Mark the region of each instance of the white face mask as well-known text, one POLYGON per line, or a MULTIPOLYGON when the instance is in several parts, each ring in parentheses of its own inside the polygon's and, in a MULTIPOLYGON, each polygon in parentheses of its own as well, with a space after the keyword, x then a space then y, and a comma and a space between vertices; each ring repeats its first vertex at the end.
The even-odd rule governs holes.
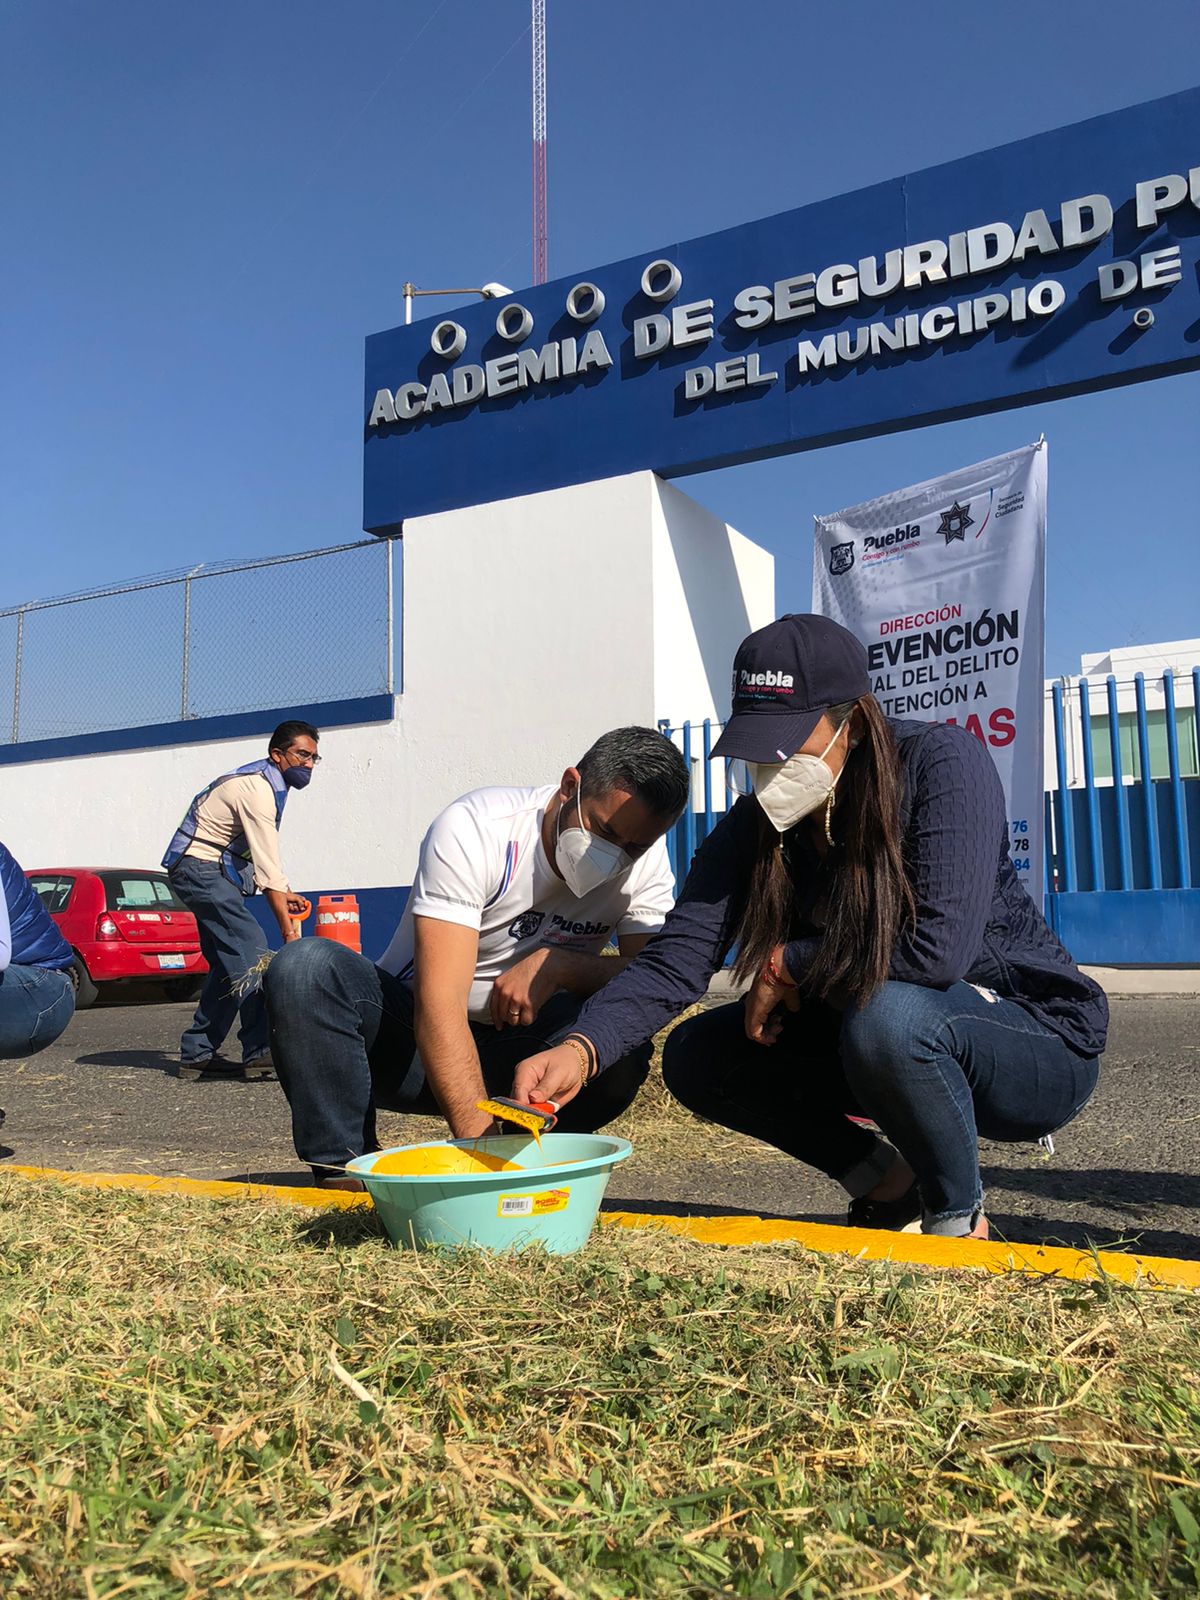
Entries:
POLYGON ((562 831, 562 806, 557 817, 555 859, 566 885, 577 898, 585 896, 628 867, 630 862, 620 847, 589 832, 583 823, 580 794, 577 790, 576 801, 580 827, 562 831))
POLYGON ((747 763, 755 795, 768 819, 781 835, 830 799, 837 781, 823 758, 834 745, 849 721, 848 716, 842 722, 820 756, 798 753, 782 763, 747 763))

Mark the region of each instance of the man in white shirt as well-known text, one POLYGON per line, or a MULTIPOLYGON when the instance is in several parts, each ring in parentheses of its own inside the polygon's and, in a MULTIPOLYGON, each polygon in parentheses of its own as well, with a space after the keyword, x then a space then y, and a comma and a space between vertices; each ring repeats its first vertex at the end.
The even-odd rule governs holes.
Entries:
POLYGON ((179 1076, 198 1077, 220 1073, 245 1079, 273 1078, 266 1011, 256 970, 269 946, 243 898, 263 891, 286 943, 298 938, 292 918, 303 910, 303 901, 292 893, 280 860, 277 835, 290 791, 306 787, 319 760, 317 728, 297 719, 280 724, 271 735, 267 756, 219 777, 194 797, 161 862, 179 899, 196 916, 201 949, 209 967, 195 1016, 181 1038, 179 1076), (227 1064, 216 1055, 240 1012, 241 1064, 227 1064))
MULTIPOLYGON (((569 1030, 584 1000, 616 975, 662 925, 675 894, 664 838, 686 804, 689 778, 684 761, 671 742, 656 730, 633 727, 605 733, 555 787, 478 789, 456 800, 435 819, 422 843, 416 879, 398 929, 378 966, 331 941, 311 939, 287 947, 272 960, 264 978, 276 1072, 291 1104, 295 1147, 319 1182, 335 1187, 362 1187, 339 1171, 350 1158, 376 1148, 375 1107, 444 1115, 455 1138, 480 1137, 492 1119, 476 1109, 479 1099, 510 1091, 516 1064, 569 1030), (615 934, 619 956, 600 954, 615 934)), ((581 1091, 560 1120, 564 1130, 591 1131, 618 1116, 634 1098, 647 1072, 651 1046, 646 1043, 581 1091)))

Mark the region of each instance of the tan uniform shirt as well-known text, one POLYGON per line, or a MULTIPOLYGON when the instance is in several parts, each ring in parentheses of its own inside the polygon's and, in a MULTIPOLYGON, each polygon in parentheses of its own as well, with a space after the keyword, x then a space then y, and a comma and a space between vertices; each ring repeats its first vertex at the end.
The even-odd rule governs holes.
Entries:
POLYGON ((251 773, 230 779, 218 786, 197 809, 197 835, 184 853, 196 859, 217 862, 223 849, 238 835, 244 835, 251 854, 256 885, 260 891, 270 890, 291 893, 280 861, 275 798, 270 783, 261 774, 251 773))

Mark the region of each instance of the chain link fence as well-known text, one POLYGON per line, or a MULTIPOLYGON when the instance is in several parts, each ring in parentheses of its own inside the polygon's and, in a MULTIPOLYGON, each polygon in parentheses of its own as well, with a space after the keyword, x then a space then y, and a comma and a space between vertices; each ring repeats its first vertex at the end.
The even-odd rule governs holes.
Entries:
POLYGON ((393 541, 372 539, 331 548, 257 561, 207 564, 141 581, 0 610, 0 742, 10 744, 397 692, 393 620, 398 616, 393 541))

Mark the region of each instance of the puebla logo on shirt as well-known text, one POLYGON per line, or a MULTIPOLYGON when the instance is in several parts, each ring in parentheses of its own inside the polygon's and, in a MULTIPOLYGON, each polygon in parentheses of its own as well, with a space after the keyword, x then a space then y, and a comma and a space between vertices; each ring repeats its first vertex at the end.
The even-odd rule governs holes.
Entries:
POLYGON ((531 937, 538 932, 545 918, 545 913, 534 910, 529 910, 522 913, 509 925, 508 932, 510 937, 516 942, 520 942, 531 937))

